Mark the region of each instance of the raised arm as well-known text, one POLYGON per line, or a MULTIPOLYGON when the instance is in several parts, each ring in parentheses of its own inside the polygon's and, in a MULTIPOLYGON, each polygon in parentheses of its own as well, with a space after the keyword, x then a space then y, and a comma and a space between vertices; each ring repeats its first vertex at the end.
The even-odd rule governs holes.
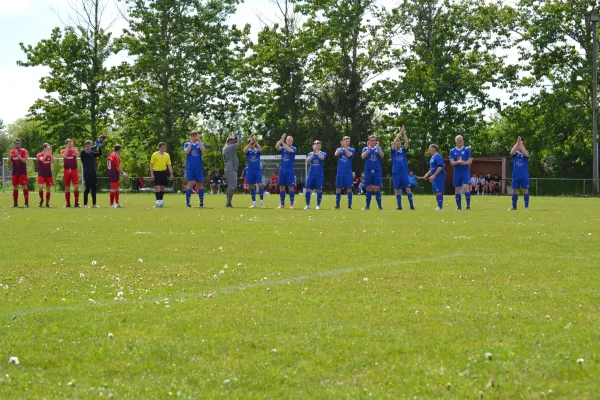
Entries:
POLYGON ((520 147, 522 153, 525 157, 529 158, 529 152, 525 149, 525 145, 524 145, 521 140, 521 144, 520 142, 521 146, 520 147))
POLYGON ((192 145, 191 138, 190 136, 190 141, 185 143, 184 146, 184 151, 186 155, 190 153, 192 148, 192 145))
POLYGON ((378 145, 377 150, 378 154, 381 159, 383 160, 384 156, 384 153, 381 147, 379 146, 378 145))
POLYGON ((519 136, 516 143, 515 144, 512 148, 510 153, 512 157, 513 156, 514 156, 519 149, 520 151, 521 143, 521 137, 519 136))
POLYGON ((368 147, 366 147, 363 151, 361 155, 361 157, 363 160, 367 158, 370 148, 368 147))
POLYGON ((287 135, 284 133, 279 141, 276 143, 275 148, 277 151, 281 151, 281 146, 283 143, 287 135))
POLYGON ((409 145, 409 141, 407 136, 406 131, 405 125, 403 125, 401 132, 403 134, 404 142, 404 148, 407 149, 408 149, 409 145))

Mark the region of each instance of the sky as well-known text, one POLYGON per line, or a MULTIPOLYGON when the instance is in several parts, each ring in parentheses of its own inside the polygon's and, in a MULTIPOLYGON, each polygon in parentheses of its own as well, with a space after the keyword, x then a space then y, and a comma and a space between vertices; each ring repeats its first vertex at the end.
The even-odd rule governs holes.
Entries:
MULTIPOLYGON (((6 125, 26 116, 29 108, 37 99, 45 96, 45 92, 39 88, 39 79, 49 72, 45 67, 17 67, 17 60, 26 61, 25 55, 19 46, 20 42, 33 46, 41 40, 49 37, 53 27, 64 27, 72 12, 68 4, 77 0, 0 0, 0 70, 0 117, 6 125)), ((231 17, 230 23, 242 26, 247 23, 251 24, 253 37, 261 27, 259 16, 269 19, 275 19, 275 11, 270 0, 245 0, 238 8, 236 14, 231 17)), ((117 0, 105 0, 107 5, 106 16, 107 21, 116 20, 111 29, 117 36, 126 26, 126 22, 120 17, 117 0)), ((118 57, 108 61, 116 65, 120 61, 118 57)), ((493 93, 502 98, 508 98, 504 93, 493 93)))

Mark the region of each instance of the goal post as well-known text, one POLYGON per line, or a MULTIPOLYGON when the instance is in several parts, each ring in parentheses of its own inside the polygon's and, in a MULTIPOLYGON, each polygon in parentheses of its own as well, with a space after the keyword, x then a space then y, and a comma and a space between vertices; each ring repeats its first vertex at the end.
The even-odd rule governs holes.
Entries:
MULTIPOLYGON (((263 177, 263 183, 266 184, 271 178, 274 172, 278 174, 280 169, 281 159, 281 155, 261 155, 260 159, 261 161, 263 177)), ((308 170, 307 155, 296 155, 294 163, 294 168, 296 179, 296 183, 304 185, 306 181, 308 170)))

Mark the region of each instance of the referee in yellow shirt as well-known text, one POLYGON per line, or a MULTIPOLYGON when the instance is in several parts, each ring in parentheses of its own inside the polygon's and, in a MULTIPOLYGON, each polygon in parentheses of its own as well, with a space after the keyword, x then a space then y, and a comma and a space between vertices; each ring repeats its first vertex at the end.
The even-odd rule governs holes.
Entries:
POLYGON ((150 168, 151 177, 154 182, 154 187, 156 200, 163 200, 164 192, 164 187, 168 184, 168 180, 173 178, 173 171, 171 163, 170 156, 166 151, 166 143, 160 142, 158 146, 159 151, 153 153, 151 157, 150 168), (170 179, 167 173, 167 169, 170 174, 170 179))

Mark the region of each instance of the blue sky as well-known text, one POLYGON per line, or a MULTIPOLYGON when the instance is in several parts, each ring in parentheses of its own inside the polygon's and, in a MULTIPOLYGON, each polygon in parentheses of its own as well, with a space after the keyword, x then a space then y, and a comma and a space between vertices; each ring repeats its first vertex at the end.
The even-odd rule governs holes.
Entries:
MULTIPOLYGON (((19 46, 19 42, 34 45, 42 39, 49 37, 51 30, 57 26, 64 26, 62 21, 67 21, 70 9, 68 0, 0 0, 0 68, 0 118, 7 124, 26 116, 28 109, 36 99, 44 96, 45 92, 39 89, 38 85, 39 79, 49 72, 44 67, 26 68, 17 66, 16 62, 20 60, 25 61, 25 56, 19 46)), ((231 22, 240 25, 251 23, 254 33, 259 28, 258 12, 268 16, 273 14, 272 4, 267 0, 248 0, 239 6, 236 15, 232 16, 231 22)), ((107 14, 111 19, 118 16, 118 11, 115 0, 105 0, 108 5, 107 14)), ((116 22, 112 29, 116 33, 120 32, 126 25, 122 19, 116 22)))

